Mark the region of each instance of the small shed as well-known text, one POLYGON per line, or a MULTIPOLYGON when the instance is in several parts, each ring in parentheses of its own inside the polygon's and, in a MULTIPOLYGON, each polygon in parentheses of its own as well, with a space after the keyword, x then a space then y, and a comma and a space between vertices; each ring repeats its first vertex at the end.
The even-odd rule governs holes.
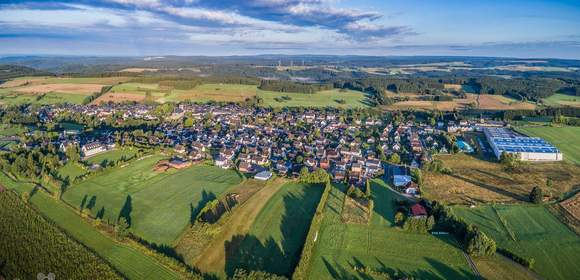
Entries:
POLYGON ((258 180, 265 181, 271 178, 272 176, 272 172, 268 171, 262 171, 258 173, 253 177, 258 180))

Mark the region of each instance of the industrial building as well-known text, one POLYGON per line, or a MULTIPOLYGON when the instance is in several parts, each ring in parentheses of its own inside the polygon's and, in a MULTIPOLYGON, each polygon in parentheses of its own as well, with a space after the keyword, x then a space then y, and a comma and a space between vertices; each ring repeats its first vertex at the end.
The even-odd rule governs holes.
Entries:
POLYGON ((535 137, 528 137, 506 128, 488 127, 483 129, 485 135, 496 157, 499 159, 503 152, 517 154, 522 161, 559 161, 563 160, 563 155, 560 150, 555 147, 541 138, 535 137))

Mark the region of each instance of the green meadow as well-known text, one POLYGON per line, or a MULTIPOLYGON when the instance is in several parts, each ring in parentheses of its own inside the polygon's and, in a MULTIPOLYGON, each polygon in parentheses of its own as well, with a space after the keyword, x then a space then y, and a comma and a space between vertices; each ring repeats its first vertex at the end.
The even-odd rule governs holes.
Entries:
POLYGON ((105 161, 110 162, 115 162, 123 158, 128 159, 133 157, 138 151, 134 148, 117 148, 112 150, 98 154, 85 160, 90 164, 101 164, 105 161))
POLYGON ((341 213, 346 189, 345 185, 335 185, 331 191, 325 207, 323 220, 314 249, 312 262, 309 273, 309 279, 374 279, 370 276, 356 271, 355 268, 367 267, 376 272, 411 275, 419 279, 476 279, 461 251, 454 240, 450 237, 425 234, 408 233, 394 226, 394 217, 395 211, 392 200, 400 196, 386 187, 382 180, 374 180, 372 187, 375 207, 369 225, 357 224, 344 224, 341 219, 341 213))
POLYGON ((211 166, 200 165, 181 170, 171 170, 162 174, 153 170, 154 164, 165 157, 156 155, 136 160, 126 165, 105 171, 78 184, 68 187, 62 198, 68 203, 79 209, 90 209, 93 216, 113 224, 123 215, 129 222, 133 233, 153 243, 171 245, 179 237, 190 221, 205 204, 242 180, 235 171, 225 170, 211 166))
POLYGON ((467 222, 476 224, 484 232, 489 235, 496 241, 499 248, 508 249, 523 257, 536 259, 532 269, 547 279, 575 279, 580 273, 580 238, 555 217, 543 206, 490 205, 475 208, 455 207, 454 212, 459 216, 464 218, 467 222))
POLYGON ((547 98, 543 99, 544 103, 550 106, 560 107, 563 106, 568 106, 579 107, 580 105, 580 96, 569 95, 565 94, 557 93, 547 98))
POLYGON ((262 98, 264 106, 281 107, 298 107, 302 106, 307 107, 327 107, 350 108, 354 108, 369 107, 369 101, 365 93, 357 91, 333 89, 333 90, 322 91, 311 94, 299 93, 288 93, 267 91, 257 90, 257 97, 262 98), (281 98, 285 96, 289 97, 289 99, 281 98))

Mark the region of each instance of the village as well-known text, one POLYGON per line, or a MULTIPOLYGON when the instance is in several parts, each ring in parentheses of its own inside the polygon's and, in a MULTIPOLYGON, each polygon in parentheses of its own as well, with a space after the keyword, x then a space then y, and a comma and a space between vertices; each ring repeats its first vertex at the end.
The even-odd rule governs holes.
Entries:
MULTIPOLYGON (((432 159, 432 154, 443 154, 460 151, 473 152, 473 148, 462 140, 456 140, 454 135, 470 131, 480 131, 488 127, 504 127, 504 122, 487 120, 469 121, 438 121, 435 125, 409 120, 395 122, 384 117, 366 116, 362 114, 346 114, 341 111, 307 109, 298 111, 277 111, 263 108, 245 107, 238 105, 180 104, 165 116, 156 115, 152 106, 140 104, 109 104, 101 106, 66 105, 44 107, 38 113, 41 122, 51 122, 63 114, 75 113, 94 118, 99 123, 118 115, 117 123, 127 122, 131 120, 154 121, 164 118, 157 126, 131 133, 119 128, 100 129, 97 133, 83 133, 82 129, 64 129, 54 144, 64 152, 68 147, 77 145, 84 159, 114 149, 118 146, 134 145, 151 148, 162 147, 171 151, 173 158, 171 162, 173 167, 184 166, 211 160, 215 166, 225 169, 234 169, 267 181, 275 172, 278 176, 297 177, 304 166, 310 171, 323 168, 330 174, 334 182, 342 182, 362 188, 368 179, 384 175, 399 191, 412 196, 420 196, 419 186, 411 180, 409 169, 418 167, 432 159)), ((25 143, 31 147, 43 143, 25 143)))

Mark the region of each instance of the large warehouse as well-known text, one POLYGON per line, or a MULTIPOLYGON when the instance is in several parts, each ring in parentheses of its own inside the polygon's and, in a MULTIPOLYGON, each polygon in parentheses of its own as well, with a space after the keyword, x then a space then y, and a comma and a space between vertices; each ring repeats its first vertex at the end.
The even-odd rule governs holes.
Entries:
POLYGON ((560 150, 555 147, 541 138, 535 137, 528 137, 517 133, 512 130, 505 128, 490 128, 484 128, 483 130, 488 142, 492 148, 495 156, 499 159, 503 152, 518 154, 521 160, 526 161, 559 161, 563 160, 563 155, 560 150))

